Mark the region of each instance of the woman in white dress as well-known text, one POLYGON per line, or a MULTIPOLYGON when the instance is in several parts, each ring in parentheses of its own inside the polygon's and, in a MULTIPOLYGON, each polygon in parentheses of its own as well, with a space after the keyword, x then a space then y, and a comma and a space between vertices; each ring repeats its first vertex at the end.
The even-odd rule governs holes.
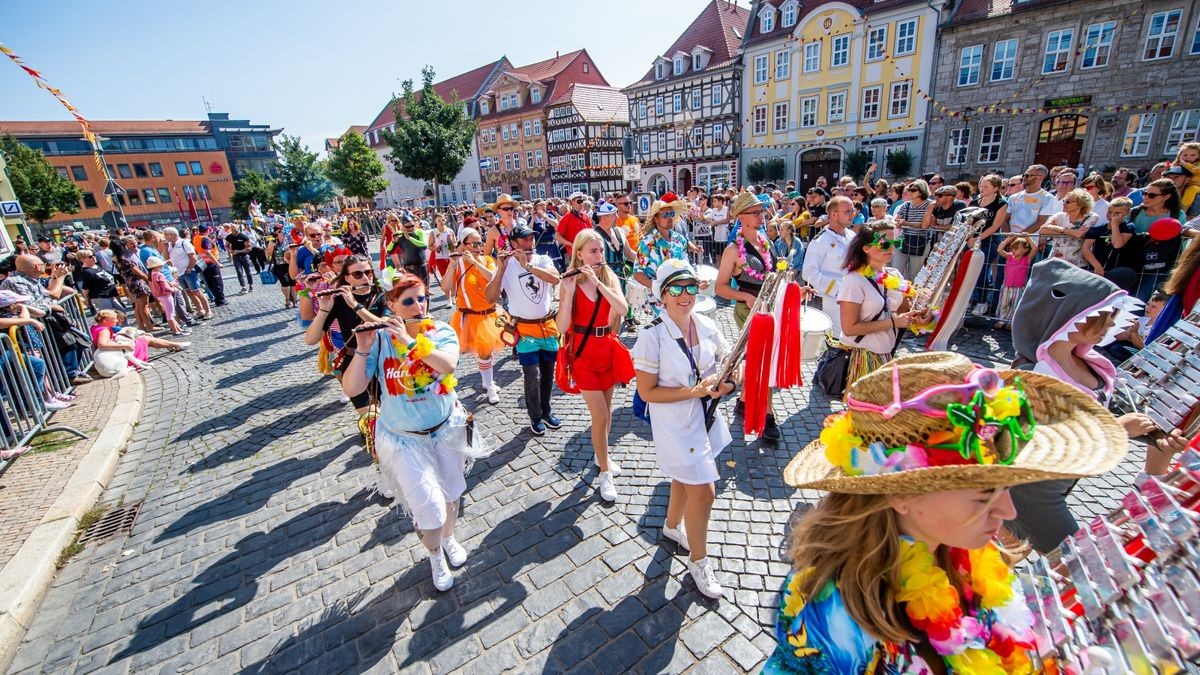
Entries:
POLYGON ((719 597, 723 591, 707 553, 707 531, 718 475, 716 457, 732 440, 725 419, 715 414, 711 428, 706 428, 705 407, 722 395, 730 393, 735 386, 731 381, 717 385, 717 371, 731 347, 713 320, 694 311, 700 287, 695 271, 687 261, 672 259, 663 262, 658 269, 652 291, 663 303, 664 311, 660 318, 642 330, 632 351, 637 377, 638 394, 647 403, 659 469, 672 480, 663 535, 691 553, 686 567, 702 593, 711 598, 719 597))

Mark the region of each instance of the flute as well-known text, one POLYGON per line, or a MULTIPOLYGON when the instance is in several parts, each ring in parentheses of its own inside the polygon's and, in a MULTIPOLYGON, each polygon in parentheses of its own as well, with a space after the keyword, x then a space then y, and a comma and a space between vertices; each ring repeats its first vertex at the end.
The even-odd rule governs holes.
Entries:
MULTIPOLYGON (((582 273, 582 268, 578 268, 567 272, 561 275, 560 279, 568 278, 582 273)), ((589 266, 594 269, 599 269, 605 267, 607 263, 602 263, 595 265, 589 266)))

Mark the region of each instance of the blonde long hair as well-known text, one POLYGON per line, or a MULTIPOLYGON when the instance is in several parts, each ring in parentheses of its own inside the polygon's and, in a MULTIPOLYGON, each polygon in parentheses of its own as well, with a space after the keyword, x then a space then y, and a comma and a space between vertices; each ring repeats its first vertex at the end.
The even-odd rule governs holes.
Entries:
MULTIPOLYGON (((572 254, 567 271, 575 270, 584 266, 581 257, 581 249, 594 242, 599 243, 603 248, 604 244, 599 234, 593 229, 587 229, 579 232, 572 245, 572 254)), ((615 280, 608 266, 606 265, 597 270, 597 277, 600 282, 612 288, 615 280)))

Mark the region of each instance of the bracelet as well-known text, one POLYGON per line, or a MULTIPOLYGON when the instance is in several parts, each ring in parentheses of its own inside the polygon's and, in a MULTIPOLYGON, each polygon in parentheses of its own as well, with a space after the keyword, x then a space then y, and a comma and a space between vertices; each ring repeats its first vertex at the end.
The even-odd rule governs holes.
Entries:
POLYGON ((360 302, 361 303, 357 303, 354 307, 354 311, 356 312, 361 311, 365 309, 365 306, 360 302))
POLYGON ((368 356, 371 354, 368 352, 364 352, 359 350, 355 350, 354 354, 362 356, 368 356))

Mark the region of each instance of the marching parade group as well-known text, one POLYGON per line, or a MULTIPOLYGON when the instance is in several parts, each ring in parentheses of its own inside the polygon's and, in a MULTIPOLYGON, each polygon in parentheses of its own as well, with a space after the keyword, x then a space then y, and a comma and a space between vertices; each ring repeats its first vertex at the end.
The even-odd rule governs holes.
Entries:
MULTIPOLYGON (((74 240, 61 251, 44 243, 21 252, 0 288, 0 310, 15 326, 35 322, 27 280, 52 291, 68 273, 96 313, 95 347, 117 359, 101 375, 144 366, 148 347, 184 348, 186 344, 153 337, 155 314, 178 336, 225 304, 220 252, 232 259, 242 291, 277 283, 285 310, 296 312, 306 345, 318 345, 317 369, 337 379, 377 466, 377 490, 411 518, 428 553, 434 587, 447 591, 469 552, 454 536, 470 463, 494 450, 474 425, 474 410, 501 400, 493 373, 498 359, 515 358, 521 369, 529 433, 538 437, 562 425, 554 409, 582 402, 589 414, 596 492, 605 503, 620 502, 620 467, 610 442, 615 387, 634 384, 634 414, 649 423, 657 468, 671 483, 662 536, 686 555, 686 569, 701 594, 716 599, 724 593, 706 538, 719 475, 717 459, 735 433, 717 403, 733 396, 732 417, 763 416, 743 429, 768 444, 781 439, 770 388, 750 386, 754 325, 765 312, 780 317, 779 335, 803 330, 775 297, 810 298, 804 316, 816 317, 823 355, 814 382, 845 405, 784 470, 786 484, 828 493, 787 536, 792 566, 781 593, 776 628, 779 643, 766 672, 1031 672, 1029 611, 1016 598, 1012 565, 1031 552, 1047 553, 1078 528, 1066 499, 1078 478, 1106 473, 1119 464, 1131 439, 1157 430, 1143 413, 1112 414, 1117 364, 1188 313, 1200 297, 1200 224, 1186 161, 1157 169, 1142 188, 1067 169, 1032 166, 1022 175, 947 186, 936 174, 894 185, 820 182, 802 194, 789 185, 657 195, 641 219, 629 193, 532 203, 502 194, 490 205, 385 212, 377 251, 355 218, 252 212, 247 225, 74 240), (939 308, 918 303, 914 280, 959 212, 975 209, 981 214, 967 246, 986 260, 969 305, 1010 333, 1017 356, 1012 369, 992 369, 947 351, 895 356, 902 339, 937 324, 939 308), (465 355, 472 355, 480 380, 478 401, 459 398, 465 355), (719 299, 730 305, 740 335, 731 341, 711 315, 719 299), (435 292, 452 305, 448 321, 430 315, 435 292), (129 329, 116 285, 133 304, 129 329)), ((1165 473, 1189 440, 1177 431, 1150 436, 1139 481, 1165 473)))

